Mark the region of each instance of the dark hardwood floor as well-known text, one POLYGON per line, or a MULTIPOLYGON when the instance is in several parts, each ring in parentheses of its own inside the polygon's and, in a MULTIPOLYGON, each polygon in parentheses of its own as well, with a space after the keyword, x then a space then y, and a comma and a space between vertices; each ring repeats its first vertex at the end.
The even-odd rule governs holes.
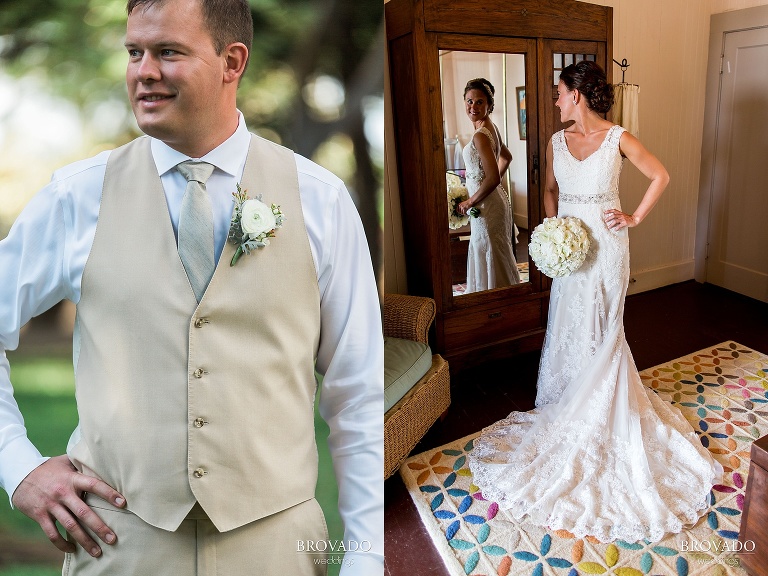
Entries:
MULTIPOLYGON (((768 305, 712 285, 690 281, 627 297, 625 309, 625 327, 627 338, 638 368, 642 370, 730 339, 768 354, 768 305)), ((451 374, 452 405, 443 421, 436 423, 414 450, 414 454, 436 447, 473 433, 516 410, 532 409, 540 354, 535 352, 507 360, 488 364, 464 373, 451 374)), ((385 571, 387 576, 450 576, 421 523, 416 510, 399 475, 395 474, 385 482, 385 571)))

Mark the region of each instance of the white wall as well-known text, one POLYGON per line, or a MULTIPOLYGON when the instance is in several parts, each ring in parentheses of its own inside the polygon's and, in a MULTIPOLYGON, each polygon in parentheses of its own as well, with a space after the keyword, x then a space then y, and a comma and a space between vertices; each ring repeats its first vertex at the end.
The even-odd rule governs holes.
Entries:
MULTIPOLYGON (((625 76, 626 81, 640 85, 640 139, 666 166, 671 176, 671 184, 654 210, 639 227, 630 231, 632 282, 629 293, 646 290, 693 278, 695 231, 700 167, 710 14, 768 4, 767 0, 594 0, 590 3, 614 7, 613 54, 616 61, 626 58, 630 66, 625 76)), ((630 212, 638 205, 647 186, 647 180, 630 164, 625 162, 620 187, 623 208, 630 212)), ((404 275, 395 272, 403 266, 385 253, 385 291, 407 292, 404 275)), ((391 183, 396 166, 387 155, 387 174, 391 183)), ((614 64, 614 80, 621 81, 621 70, 614 64)), ((385 126, 390 144, 392 127, 390 119, 385 126)), ((395 193, 396 187, 385 187, 385 195, 395 193)), ((390 214, 391 219, 399 221, 399 210, 390 214)))
MULTIPOLYGON (((624 57, 631 64, 625 75, 626 81, 640 85, 640 140, 666 165, 671 177, 670 185, 654 210, 640 227, 630 230, 632 282, 629 293, 637 292, 693 278, 695 234, 701 155, 707 59, 708 55, 710 16, 715 13, 768 4, 768 0, 647 0, 640 2, 628 0, 594 0, 593 3, 614 7, 614 58, 620 62, 624 57)), ((640 202, 647 185, 646 179, 630 163, 625 163, 620 186, 623 207, 629 212, 640 202)), ((620 81, 621 69, 614 64, 614 81, 620 81)))

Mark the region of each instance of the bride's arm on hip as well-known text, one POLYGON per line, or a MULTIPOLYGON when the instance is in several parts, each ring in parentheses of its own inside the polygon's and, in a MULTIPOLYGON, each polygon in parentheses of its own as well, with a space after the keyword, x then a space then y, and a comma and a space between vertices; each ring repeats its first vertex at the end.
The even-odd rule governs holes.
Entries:
POLYGON ((459 204, 459 212, 466 213, 471 208, 479 203, 498 187, 501 181, 498 165, 492 148, 490 139, 484 134, 480 132, 476 132, 473 138, 473 142, 477 150, 480 157, 481 163, 485 176, 478 189, 469 199, 459 204))
POLYGON ((501 149, 499 159, 497 164, 500 176, 502 179, 506 172, 513 158, 512 154, 505 144, 500 142, 501 149))
POLYGON ((546 151, 545 184, 543 198, 546 217, 556 217, 558 210, 558 202, 559 188, 554 175, 553 166, 553 152, 552 141, 550 138, 546 151))
POLYGON ((628 132, 623 132, 619 144, 621 153, 625 155, 651 182, 643 197, 642 201, 626 222, 626 226, 631 227, 635 226, 642 222, 658 201, 668 184, 670 179, 668 172, 663 165, 653 154, 648 151, 638 139, 628 132))
POLYGON ((511 152, 502 140, 498 127, 494 124, 496 136, 499 143, 500 151, 499 158, 497 163, 500 176, 502 180, 513 158, 513 156, 511 152))

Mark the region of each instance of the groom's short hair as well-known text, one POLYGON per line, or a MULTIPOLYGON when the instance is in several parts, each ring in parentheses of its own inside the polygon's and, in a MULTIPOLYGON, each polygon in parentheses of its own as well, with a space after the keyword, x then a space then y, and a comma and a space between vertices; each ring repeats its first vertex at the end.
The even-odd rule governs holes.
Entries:
MULTIPOLYGON (((217 54, 221 54, 225 47, 234 42, 240 42, 246 46, 250 57, 253 37, 253 21, 250 6, 247 0, 198 0, 202 8, 205 24, 209 31, 217 54)), ((127 14, 130 16, 134 9, 139 8, 145 9, 155 4, 161 3, 165 0, 127 0, 127 14)))

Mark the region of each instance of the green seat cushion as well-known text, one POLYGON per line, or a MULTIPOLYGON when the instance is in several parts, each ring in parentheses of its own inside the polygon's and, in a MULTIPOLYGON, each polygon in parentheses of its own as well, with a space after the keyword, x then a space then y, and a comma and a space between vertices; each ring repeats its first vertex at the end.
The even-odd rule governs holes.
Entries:
POLYGON ((428 345, 414 341, 395 338, 385 337, 384 341, 385 363, 384 371, 385 389, 385 413, 393 406, 425 375, 432 365, 432 353, 428 345))

